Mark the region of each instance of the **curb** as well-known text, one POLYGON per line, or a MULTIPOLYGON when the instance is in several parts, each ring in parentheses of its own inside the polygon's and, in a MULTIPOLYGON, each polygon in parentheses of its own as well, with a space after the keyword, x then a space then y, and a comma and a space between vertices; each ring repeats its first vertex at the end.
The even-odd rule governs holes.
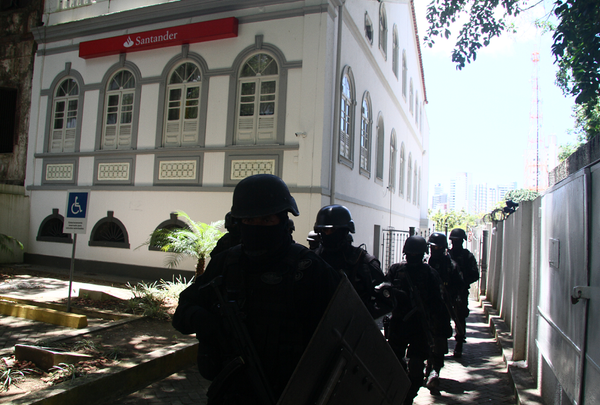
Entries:
POLYGON ((50 405, 107 403, 137 391, 172 374, 195 364, 198 342, 193 343, 179 343, 168 348, 159 349, 148 354, 137 360, 129 362, 123 362, 121 367, 114 367, 103 370, 96 374, 73 380, 69 383, 64 383, 56 387, 50 387, 19 398, 12 401, 12 405, 50 405))
POLYGON ((482 307, 492 333, 501 349, 503 359, 507 367, 507 372, 509 379, 517 398, 517 403, 521 405, 545 405, 535 381, 529 372, 528 369, 517 365, 518 363, 512 361, 513 349, 513 339, 509 329, 503 319, 498 315, 498 311, 492 307, 491 302, 485 300, 481 297, 479 302, 482 307))
POLYGON ((79 329, 84 328, 88 326, 86 315, 82 315, 59 311, 47 308, 41 308, 36 306, 4 301, 0 301, 0 314, 17 317, 68 327, 79 329))

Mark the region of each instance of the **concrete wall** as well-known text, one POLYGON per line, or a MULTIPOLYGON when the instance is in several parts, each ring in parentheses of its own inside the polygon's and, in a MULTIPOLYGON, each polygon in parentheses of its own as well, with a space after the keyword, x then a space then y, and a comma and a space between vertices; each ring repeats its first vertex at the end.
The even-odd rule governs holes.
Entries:
POLYGON ((25 194, 25 189, 21 186, 6 185, 0 184, 0 214, 0 234, 8 235, 17 239, 24 245, 23 251, 14 245, 13 254, 0 251, 0 263, 22 263, 25 252, 29 246, 28 232, 29 228, 29 218, 30 210, 29 199, 25 194))
POLYGON ((485 297, 498 311, 510 329, 513 340, 513 353, 510 361, 524 360, 530 373, 536 381, 546 404, 597 403, 600 378, 597 342, 600 335, 600 324, 592 314, 595 310, 599 269, 591 263, 597 256, 597 240, 592 236, 600 232, 600 224, 596 219, 598 190, 592 174, 600 171, 600 139, 595 139, 585 145, 550 174, 551 187, 536 201, 521 203, 518 210, 507 219, 492 225, 489 267, 487 275, 485 297), (578 302, 570 300, 574 286, 582 286, 585 295, 590 297, 589 307, 586 298, 578 302))

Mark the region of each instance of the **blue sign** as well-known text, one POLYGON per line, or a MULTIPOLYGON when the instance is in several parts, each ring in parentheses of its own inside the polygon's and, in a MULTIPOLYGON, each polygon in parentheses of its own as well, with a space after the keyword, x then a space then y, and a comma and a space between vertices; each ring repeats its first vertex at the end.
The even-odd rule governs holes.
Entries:
POLYGON ((85 233, 87 225, 87 214, 89 203, 89 197, 90 191, 68 191, 67 204, 65 212, 66 212, 63 228, 63 233, 85 233))
POLYGON ((85 218, 87 214, 87 204, 89 193, 87 192, 71 192, 68 196, 68 211, 66 216, 69 218, 85 218))

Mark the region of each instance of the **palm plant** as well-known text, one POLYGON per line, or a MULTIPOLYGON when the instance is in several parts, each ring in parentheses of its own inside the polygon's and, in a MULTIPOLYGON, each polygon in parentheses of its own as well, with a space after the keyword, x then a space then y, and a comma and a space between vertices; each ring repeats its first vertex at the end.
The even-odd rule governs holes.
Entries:
POLYGON ((24 247, 22 243, 14 237, 0 233, 0 252, 5 252, 10 254, 14 254, 13 247, 14 246, 18 246, 22 250, 24 247))
POLYGON ((193 221, 184 211, 177 211, 176 214, 183 219, 187 226, 186 228, 169 228, 157 229, 150 234, 149 240, 142 245, 150 245, 158 248, 163 251, 171 253, 165 260, 166 267, 170 268, 177 267, 185 257, 192 257, 197 259, 196 269, 196 277, 204 273, 206 258, 214 248, 218 240, 225 234, 220 229, 224 224, 223 220, 217 221, 209 224, 193 221))

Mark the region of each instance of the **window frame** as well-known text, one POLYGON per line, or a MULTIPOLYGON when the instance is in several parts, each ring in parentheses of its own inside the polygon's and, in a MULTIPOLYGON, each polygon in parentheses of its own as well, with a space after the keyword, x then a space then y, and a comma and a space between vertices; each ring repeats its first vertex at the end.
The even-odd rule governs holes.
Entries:
POLYGON ((373 26, 372 22, 367 12, 365 12, 364 21, 364 29, 365 37, 368 43, 372 46, 373 44, 374 33, 373 26))
POLYGON ((339 162, 347 165, 352 168, 353 165, 355 130, 355 112, 356 106, 355 83, 352 70, 349 66, 345 66, 342 72, 340 86, 340 106, 337 114, 340 127, 338 129, 338 156, 339 162), (348 82, 348 91, 345 95, 344 82, 348 82), (342 128, 342 123, 346 123, 345 128, 342 128))
POLYGON ((405 146, 404 142, 401 143, 400 152, 399 176, 399 194, 403 199, 404 197, 405 180, 406 168, 405 150, 405 146))
POLYGON ((397 153, 398 153, 397 146, 397 139, 396 132, 394 128, 392 128, 390 142, 390 158, 389 173, 388 186, 391 192, 395 192, 396 188, 396 175, 397 153))
POLYGON ((384 163, 385 151, 384 153, 385 143, 385 135, 384 122, 383 115, 380 113, 378 117, 377 132, 377 150, 376 173, 375 177, 377 181, 381 182, 383 184, 384 167, 385 167, 384 163))
POLYGON ((120 61, 107 70, 100 85, 100 94, 98 104, 97 137, 95 146, 96 150, 133 150, 137 149, 137 140, 139 124, 139 119, 141 99, 141 73, 138 67, 131 62, 125 60, 125 53, 120 56, 120 61), (126 70, 132 74, 135 81, 135 86, 133 89, 133 97, 131 127, 130 141, 128 146, 123 146, 115 148, 108 148, 104 147, 105 129, 106 113, 107 115, 106 107, 109 101, 107 94, 107 90, 111 80, 118 72, 126 70))
POLYGON ((372 107, 370 95, 368 91, 365 91, 361 105, 361 117, 360 140, 360 173, 364 175, 368 178, 370 177, 371 169, 371 155, 372 133, 372 126, 373 122, 372 115, 372 107), (365 104, 367 110, 365 115, 365 104))
MULTIPOLYGON (((52 152, 52 134, 54 123, 54 114, 55 96, 59 87, 65 80, 72 79, 76 82, 79 88, 77 117, 80 118, 84 109, 84 97, 85 89, 82 76, 76 70, 72 69, 69 61, 65 65, 65 70, 56 76, 50 86, 47 90, 42 90, 40 94, 47 96, 47 111, 45 128, 44 151, 48 153, 66 153, 64 152, 52 152)), ((79 152, 82 126, 82 119, 77 119, 73 152, 79 152)))
POLYGON ((412 183, 412 153, 409 153, 407 165, 407 187, 406 198, 408 203, 412 202, 411 201, 412 183))
POLYGON ((407 98, 407 89, 408 81, 407 83, 408 78, 407 76, 408 72, 407 65, 406 51, 404 48, 402 55, 402 94, 404 99, 406 100, 407 98))
POLYGON ((397 26, 395 23, 393 26, 393 42, 392 65, 392 70, 397 80, 399 77, 399 40, 397 26))
POLYGON ((379 14, 379 48, 383 55, 385 60, 387 60, 387 37, 388 31, 387 14, 383 1, 380 5, 379 14))

